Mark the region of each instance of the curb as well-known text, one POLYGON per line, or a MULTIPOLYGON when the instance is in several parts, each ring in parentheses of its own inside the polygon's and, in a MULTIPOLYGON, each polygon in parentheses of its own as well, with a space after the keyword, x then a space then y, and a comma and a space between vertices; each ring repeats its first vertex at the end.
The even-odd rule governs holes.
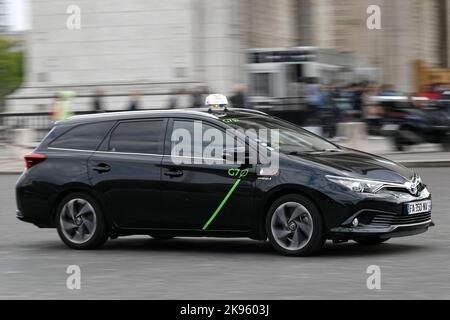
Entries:
POLYGON ((0 176, 3 175, 18 175, 22 174, 23 171, 22 170, 20 171, 12 170, 10 171, 0 171, 0 176))
POLYGON ((450 159, 445 159, 447 160, 401 160, 395 161, 397 160, 391 160, 395 162, 403 165, 410 168, 435 168, 450 167, 450 159))

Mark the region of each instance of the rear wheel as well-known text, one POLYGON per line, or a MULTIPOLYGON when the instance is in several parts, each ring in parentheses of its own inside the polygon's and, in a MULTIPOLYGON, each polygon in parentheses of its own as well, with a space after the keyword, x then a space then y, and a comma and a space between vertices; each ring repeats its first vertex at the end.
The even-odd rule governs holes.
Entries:
POLYGON ((84 193, 73 193, 63 199, 57 209, 56 223, 59 236, 64 243, 71 248, 76 249, 94 249, 99 247, 107 241, 108 235, 105 220, 98 204, 92 197, 84 193))
POLYGON ((325 241, 323 233, 323 225, 322 218, 318 210, 313 203, 303 196, 297 195, 287 195, 276 200, 270 208, 266 220, 266 230, 269 240, 274 248, 279 252, 285 255, 292 256, 306 256, 314 254, 321 249, 325 241))
POLYGON ((354 241, 361 245, 377 245, 385 242, 389 240, 389 238, 385 239, 384 239, 377 237, 369 237, 371 238, 367 238, 355 239, 354 241))

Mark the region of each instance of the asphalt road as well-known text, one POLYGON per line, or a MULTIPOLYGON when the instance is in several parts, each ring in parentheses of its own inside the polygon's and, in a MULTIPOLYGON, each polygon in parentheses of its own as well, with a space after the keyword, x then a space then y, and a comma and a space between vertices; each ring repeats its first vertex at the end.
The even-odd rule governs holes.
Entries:
POLYGON ((145 237, 132 237, 109 241, 102 250, 85 252, 71 250, 62 245, 55 230, 42 230, 15 219, 14 185, 17 175, 0 175, 0 299, 76 299, 80 298, 97 299, 310 299, 360 298, 365 299, 450 299, 450 168, 426 168, 418 170, 434 195, 433 213, 436 226, 424 234, 408 238, 394 239, 387 243, 376 247, 363 247, 353 243, 334 245, 328 243, 320 256, 305 258, 290 258, 277 255, 267 243, 243 239, 175 239, 167 241, 158 241, 145 237), (69 265, 78 265, 81 269, 81 290, 69 290, 66 286, 67 277, 66 270, 69 265), (371 264, 381 267, 381 290, 369 290, 366 285, 367 269, 371 264))

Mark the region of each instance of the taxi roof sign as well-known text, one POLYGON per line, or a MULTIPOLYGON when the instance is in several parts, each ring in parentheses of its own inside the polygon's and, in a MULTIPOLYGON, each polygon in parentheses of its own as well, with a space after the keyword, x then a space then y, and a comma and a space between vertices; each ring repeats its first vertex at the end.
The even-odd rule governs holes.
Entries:
POLYGON ((211 111, 222 111, 226 110, 226 105, 227 107, 228 103, 227 97, 221 94, 212 94, 206 97, 205 105, 209 107, 211 111))

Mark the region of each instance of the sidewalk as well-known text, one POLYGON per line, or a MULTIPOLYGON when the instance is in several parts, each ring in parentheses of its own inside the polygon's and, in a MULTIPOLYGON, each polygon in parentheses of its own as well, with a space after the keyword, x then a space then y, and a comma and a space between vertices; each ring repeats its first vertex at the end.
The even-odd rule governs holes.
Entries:
POLYGON ((450 152, 395 152, 391 153, 382 154, 381 156, 402 164, 408 167, 450 167, 450 152))
POLYGON ((0 174, 21 174, 25 167, 25 161, 20 159, 1 159, 0 162, 0 174))
MULTIPOLYGON (((399 163, 411 168, 418 167, 450 167, 450 152, 394 152, 390 153, 380 154, 381 156, 399 163)), ((0 159, 0 174, 21 174, 25 166, 25 163, 23 159, 0 159)))

